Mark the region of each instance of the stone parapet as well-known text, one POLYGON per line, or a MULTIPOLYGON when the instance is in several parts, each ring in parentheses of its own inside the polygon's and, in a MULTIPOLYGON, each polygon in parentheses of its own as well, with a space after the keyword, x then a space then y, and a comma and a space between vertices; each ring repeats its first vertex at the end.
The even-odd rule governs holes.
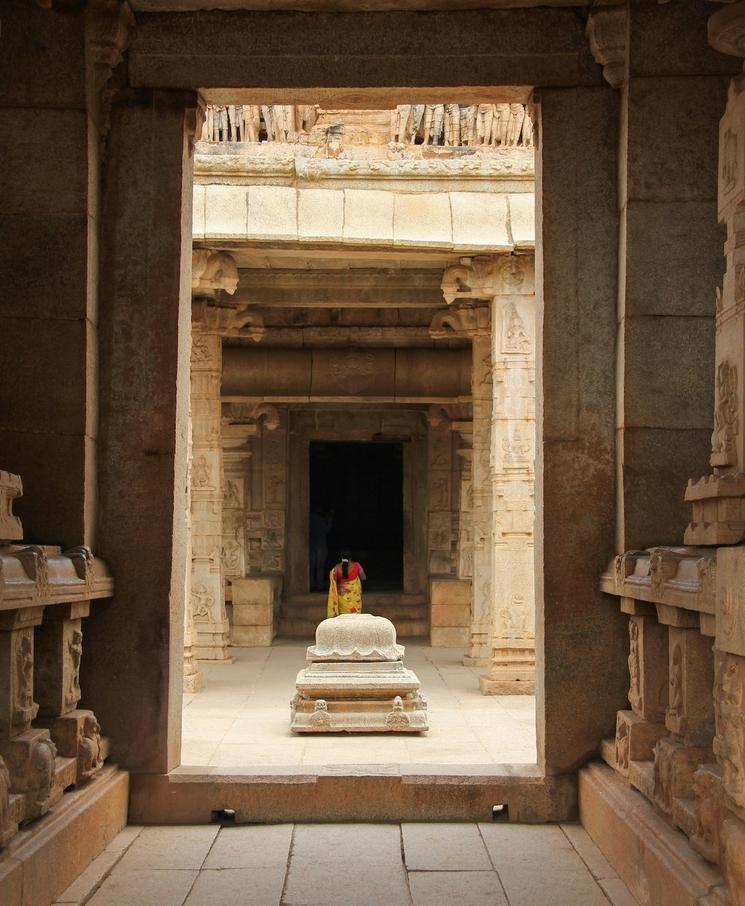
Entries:
MULTIPOLYGON (((109 750, 93 711, 77 708, 81 699, 80 668, 83 650, 82 622, 89 614, 92 601, 113 596, 113 580, 105 564, 86 547, 76 547, 64 553, 56 546, 9 544, 0 546, 0 847, 8 843, 20 827, 47 813, 60 799, 67 787, 84 785, 100 771, 109 750)), ((14 481, 3 481, 20 495, 20 478, 3 473, 14 481)))

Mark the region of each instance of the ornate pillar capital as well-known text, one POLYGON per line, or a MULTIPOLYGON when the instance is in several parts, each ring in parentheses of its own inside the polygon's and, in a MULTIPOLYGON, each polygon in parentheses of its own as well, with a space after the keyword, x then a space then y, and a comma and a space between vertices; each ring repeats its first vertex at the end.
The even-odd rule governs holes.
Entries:
POLYGON ((130 30, 134 25, 134 16, 128 3, 121 0, 89 0, 86 10, 86 56, 88 75, 89 108, 92 116, 103 134, 107 131, 111 99, 113 92, 110 86, 110 79, 115 68, 122 62, 124 53, 129 43, 130 30))
POLYGON ((476 336, 488 336, 490 331, 490 314, 488 306, 473 306, 461 307, 436 313, 430 324, 429 331, 431 338, 436 339, 472 338, 476 336))
POLYGON ((603 74, 607 82, 614 88, 619 88, 624 84, 626 77, 626 61, 628 45, 628 5, 621 0, 597 0, 589 14, 586 29, 591 51, 596 62, 603 67, 603 74))
POLYGON ((238 269, 232 256, 225 252, 208 249, 194 249, 192 253, 192 292, 194 298, 214 299, 219 291, 224 291, 231 295, 235 293, 238 283, 238 269))
POLYGON ((443 296, 448 305, 459 300, 482 301, 491 301, 496 295, 530 294, 534 292, 533 262, 526 256, 498 255, 462 258, 459 264, 446 268, 443 274, 441 285, 443 296))

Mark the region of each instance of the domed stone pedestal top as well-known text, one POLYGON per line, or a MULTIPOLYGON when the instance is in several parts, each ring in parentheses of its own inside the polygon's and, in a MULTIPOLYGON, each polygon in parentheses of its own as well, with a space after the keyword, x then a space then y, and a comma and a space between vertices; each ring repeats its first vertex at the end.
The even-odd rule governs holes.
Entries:
POLYGON ((361 614, 345 614, 322 621, 316 629, 316 644, 307 648, 307 659, 312 662, 327 661, 360 662, 368 661, 375 662, 401 661, 404 655, 405 647, 397 644, 395 627, 391 621, 383 617, 363 613, 361 614))
POLYGON ((322 621, 316 629, 316 644, 307 649, 308 666, 298 672, 296 683, 296 694, 291 703, 291 730, 297 733, 359 732, 410 733, 427 732, 428 726, 426 702, 420 693, 420 683, 416 675, 403 664, 404 647, 396 643, 396 630, 391 620, 370 614, 346 614, 322 621))

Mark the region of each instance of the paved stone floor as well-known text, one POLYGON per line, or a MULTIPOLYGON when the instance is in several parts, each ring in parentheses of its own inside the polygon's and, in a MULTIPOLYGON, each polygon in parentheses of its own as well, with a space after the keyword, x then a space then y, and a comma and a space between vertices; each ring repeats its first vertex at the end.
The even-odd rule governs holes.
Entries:
POLYGON ((534 696, 483 696, 478 689, 478 677, 484 668, 467 668, 460 661, 463 651, 406 643, 405 663, 418 674, 428 706, 431 730, 420 736, 375 734, 353 735, 296 736, 289 731, 289 702, 294 693, 296 673, 305 665, 306 641, 280 641, 270 648, 232 648, 234 664, 202 664, 207 686, 202 692, 184 697, 182 765, 235 767, 240 766, 367 764, 479 764, 536 762, 534 696))
POLYGON ((92 906, 346 906, 606 906, 635 906, 635 900, 581 827, 495 824, 408 824, 399 825, 345 824, 245 826, 128 827, 58 900, 58 904, 88 904, 92 906))

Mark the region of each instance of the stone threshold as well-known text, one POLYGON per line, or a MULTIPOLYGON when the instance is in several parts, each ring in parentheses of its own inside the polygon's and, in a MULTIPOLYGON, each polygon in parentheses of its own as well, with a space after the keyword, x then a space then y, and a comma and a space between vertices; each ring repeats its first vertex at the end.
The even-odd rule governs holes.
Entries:
POLYGON ((18 833, 0 853, 0 902, 4 906, 39 905, 53 903, 108 845, 127 824, 129 789, 129 775, 112 765, 104 767, 97 777, 81 789, 67 792, 48 814, 18 833))
POLYGON ((708 863, 691 847, 685 835, 666 821, 639 792, 633 789, 607 765, 594 762, 579 770, 579 814, 582 825, 641 906, 726 906, 730 903, 719 868, 708 863))
POLYGON ((221 819, 221 814, 228 813, 236 823, 373 822, 509 820, 524 823, 564 822, 577 819, 577 774, 547 776, 535 765, 418 765, 329 766, 325 767, 270 767, 258 769, 183 766, 165 775, 132 774, 129 821, 136 824, 202 824, 221 819))

